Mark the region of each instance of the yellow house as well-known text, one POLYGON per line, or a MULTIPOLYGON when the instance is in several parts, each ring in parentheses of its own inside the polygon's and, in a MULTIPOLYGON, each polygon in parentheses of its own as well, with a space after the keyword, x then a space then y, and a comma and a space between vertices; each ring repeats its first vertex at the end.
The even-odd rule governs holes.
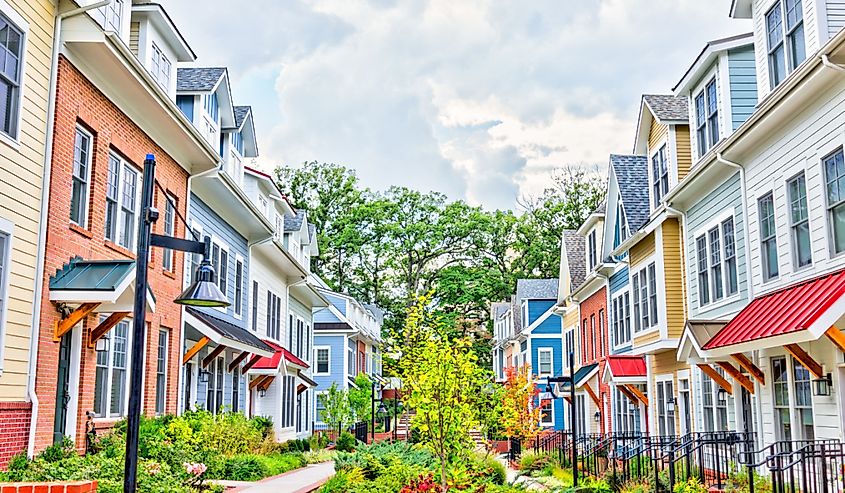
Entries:
POLYGON ((39 261, 38 252, 43 251, 42 208, 45 161, 52 68, 53 39, 56 10, 54 2, 46 0, 0 0, 0 58, 6 62, 0 70, 0 180, 6 186, 0 187, 0 430, 13 433, 4 437, 4 443, 14 443, 15 447, 0 447, 0 468, 4 467, 11 456, 25 450, 28 442, 32 407, 29 375, 35 375, 30 369, 32 348, 34 301, 36 297, 36 282, 41 276, 37 273, 39 261))
POLYGON ((647 169, 645 180, 635 186, 648 194, 648 219, 613 251, 615 255, 628 254, 631 298, 632 354, 644 356, 647 374, 644 382, 647 390, 646 424, 649 432, 656 435, 675 435, 692 431, 690 383, 690 371, 687 363, 677 361, 676 352, 685 324, 686 300, 680 214, 665 203, 662 198, 691 170, 691 155, 687 100, 682 97, 663 95, 643 95, 634 151, 645 159, 647 169))

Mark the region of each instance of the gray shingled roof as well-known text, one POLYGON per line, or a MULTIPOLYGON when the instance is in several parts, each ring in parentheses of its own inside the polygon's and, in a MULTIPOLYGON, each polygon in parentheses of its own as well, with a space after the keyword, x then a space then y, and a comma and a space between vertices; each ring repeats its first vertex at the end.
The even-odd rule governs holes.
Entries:
POLYGON ((305 210, 300 210, 292 217, 286 215, 284 223, 284 228, 285 232, 291 232, 298 231, 301 229, 303 221, 305 218, 305 210))
POLYGON ((678 121, 687 121, 689 117, 688 101, 685 97, 670 95, 643 95, 642 97, 652 112, 659 120, 678 121))
POLYGON ((314 224, 308 223, 308 241, 314 241, 314 237, 315 239, 317 235, 317 228, 314 224))
POLYGON ((506 312, 510 306, 510 302, 492 302, 491 305, 491 317, 495 320, 506 312))
POLYGON ((251 110, 251 106, 234 106, 235 122, 236 129, 241 127, 245 119, 251 110))
POLYGON ((556 300, 558 289, 558 279, 555 278, 551 279, 521 279, 517 280, 516 294, 518 303, 525 299, 535 299, 556 300))
POLYGON ((580 285, 584 280, 586 276, 585 253, 585 238, 577 233, 575 230, 563 230, 563 237, 564 247, 566 251, 568 265, 570 277, 570 285, 572 289, 580 285))
POLYGON ((511 301, 511 313, 512 321, 514 329, 514 334, 520 333, 522 329, 521 310, 520 304, 517 295, 513 295, 511 301))
POLYGON ((201 91, 209 91, 213 89, 225 72, 225 68, 214 67, 206 68, 198 68, 191 67, 187 68, 178 68, 177 73, 177 91, 188 91, 192 92, 201 91))
POLYGON ((597 205, 596 209, 590 214, 599 214, 604 215, 606 211, 606 199, 604 199, 597 205))
POLYGON ((648 220, 650 208, 649 203, 648 165, 647 158, 643 156, 621 155, 610 155, 610 163, 616 177, 622 199, 630 234, 638 231, 648 220))

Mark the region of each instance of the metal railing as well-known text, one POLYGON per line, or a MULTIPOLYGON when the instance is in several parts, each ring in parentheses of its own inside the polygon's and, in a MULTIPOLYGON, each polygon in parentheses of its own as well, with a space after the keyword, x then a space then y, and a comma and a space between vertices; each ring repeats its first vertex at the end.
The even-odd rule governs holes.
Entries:
POLYGON ((794 493, 799 491, 803 493, 828 493, 845 491, 845 480, 842 476, 845 472, 845 446, 837 440, 817 440, 819 441, 781 442, 783 444, 766 458, 766 465, 769 470, 773 493, 794 493))
POLYGON ((698 478, 705 486, 714 486, 720 490, 731 473, 735 473, 740 462, 739 458, 753 448, 754 442, 754 433, 738 432, 699 432, 685 435, 679 438, 678 442, 667 452, 666 463, 668 475, 669 486, 671 490, 678 480, 688 480, 693 477, 698 478))
POLYGON ((362 421, 356 423, 352 426, 354 435, 357 440, 364 443, 368 443, 368 431, 369 423, 362 421))

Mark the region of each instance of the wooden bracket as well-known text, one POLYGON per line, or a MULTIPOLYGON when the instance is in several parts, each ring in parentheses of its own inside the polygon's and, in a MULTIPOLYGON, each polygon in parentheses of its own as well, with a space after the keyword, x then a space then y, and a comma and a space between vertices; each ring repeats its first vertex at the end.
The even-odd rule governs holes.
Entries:
POLYGON ((626 384, 626 388, 638 399, 643 402, 643 403, 647 408, 649 405, 648 398, 639 388, 632 384, 626 384))
POLYGON ((617 386, 617 389, 621 392, 631 401, 636 404, 639 404, 639 400, 636 395, 635 395, 625 386, 617 386))
POLYGON ((215 348, 202 360, 201 367, 205 368, 227 348, 223 345, 219 345, 215 348))
POLYGON ((746 389, 749 393, 754 394, 754 385, 752 381, 738 369, 728 362, 723 362, 721 361, 717 363, 725 372, 736 380, 740 385, 746 389))
POLYGON ((101 338, 119 323, 120 321, 129 316, 130 312, 114 312, 89 333, 89 337, 88 348, 94 348, 97 341, 101 338))
POLYGON ((66 317, 55 323, 54 330, 54 341, 58 341, 68 332, 81 321, 95 310, 101 304, 98 302, 92 302, 82 304, 66 317))
POLYGON ((824 378, 822 366, 797 344, 788 344, 784 346, 786 350, 808 370, 812 374, 817 378, 824 378))
POLYGON ((750 375, 762 385, 765 385, 765 376, 763 371, 758 367, 743 353, 732 354, 731 356, 737 363, 742 368, 749 372, 750 375))
POLYGON ((601 402, 599 398, 589 384, 585 382, 583 385, 584 388, 591 398, 596 405, 596 406, 601 407, 601 402))
POLYGON ((185 354, 182 361, 183 365, 187 363, 206 345, 210 342, 210 338, 204 335, 200 340, 195 343, 185 354))
POLYGON ((249 386, 249 390, 252 390, 256 388, 261 389, 266 389, 271 384, 275 377, 274 375, 261 375, 255 379, 250 382, 249 386))
POLYGON ((845 352, 845 336, 836 326, 832 326, 824 333, 833 343, 840 351, 845 352))
POLYGON ((236 357, 235 357, 228 367, 228 371, 231 373, 249 354, 247 351, 243 351, 236 357))
POLYGON ((261 358, 261 357, 256 355, 242 367, 242 374, 245 373, 255 365, 261 358))
POLYGON ((733 395, 733 388, 731 384, 720 374, 711 366, 708 364, 699 363, 697 366, 707 375, 723 389, 730 395, 733 395))
POLYGON ((564 396, 563 398, 570 404, 572 403, 571 398, 570 396, 564 396))

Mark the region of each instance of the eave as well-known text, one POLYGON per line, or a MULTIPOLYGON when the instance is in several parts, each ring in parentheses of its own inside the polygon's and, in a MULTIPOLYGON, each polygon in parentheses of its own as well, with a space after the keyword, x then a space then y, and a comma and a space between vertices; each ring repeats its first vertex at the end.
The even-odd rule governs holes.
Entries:
POLYGON ((749 45, 753 45, 753 33, 746 33, 736 36, 708 42, 679 81, 672 89, 674 95, 679 96, 683 95, 707 72, 718 57, 720 53, 736 48, 749 45))
POLYGON ((586 219, 582 224, 576 231, 576 233, 582 236, 586 236, 588 231, 599 221, 604 219, 605 215, 602 213, 598 213, 592 212, 586 219))
POLYGON ((273 226, 269 221, 256 207, 243 191, 226 172, 216 169, 208 173, 193 178, 191 185, 192 192, 211 208, 226 222, 230 225, 250 243, 260 242, 273 236, 273 226))

